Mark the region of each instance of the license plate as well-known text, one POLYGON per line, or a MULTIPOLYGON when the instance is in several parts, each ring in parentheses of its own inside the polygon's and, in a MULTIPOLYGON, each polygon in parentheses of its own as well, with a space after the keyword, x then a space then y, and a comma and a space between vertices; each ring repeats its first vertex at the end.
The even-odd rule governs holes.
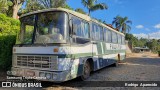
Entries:
POLYGON ((33 71, 27 71, 26 74, 28 76, 32 76, 30 77, 35 76, 35 72, 33 71))

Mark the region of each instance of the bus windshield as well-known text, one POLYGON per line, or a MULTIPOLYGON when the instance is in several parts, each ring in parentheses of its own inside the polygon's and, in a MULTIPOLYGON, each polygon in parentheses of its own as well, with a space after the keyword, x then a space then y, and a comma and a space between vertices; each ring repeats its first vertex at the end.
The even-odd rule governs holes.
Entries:
POLYGON ((68 17, 66 13, 64 12, 44 12, 46 13, 41 13, 33 15, 27 16, 24 17, 20 19, 21 23, 21 29, 20 36, 18 44, 33 44, 56 43, 66 43, 67 34, 68 22, 68 17))

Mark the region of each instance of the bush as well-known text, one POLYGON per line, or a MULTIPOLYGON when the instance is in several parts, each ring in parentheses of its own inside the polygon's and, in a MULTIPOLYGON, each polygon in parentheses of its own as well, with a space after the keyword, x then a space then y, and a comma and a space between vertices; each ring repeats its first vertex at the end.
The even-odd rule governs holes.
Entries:
POLYGON ((0 53, 1 51, 0 56, 0 69, 5 70, 6 70, 10 69, 12 61, 12 48, 15 43, 16 39, 16 36, 14 35, 9 35, 7 36, 1 36, 0 39, 0 44, 1 42, 0 47, 0 53))
POLYGON ((16 41, 16 36, 18 31, 19 33, 19 27, 20 23, 19 20, 14 20, 16 19, 10 18, 8 17, 3 14, 0 14, 0 70, 6 70, 10 69, 12 61, 12 48, 16 41))

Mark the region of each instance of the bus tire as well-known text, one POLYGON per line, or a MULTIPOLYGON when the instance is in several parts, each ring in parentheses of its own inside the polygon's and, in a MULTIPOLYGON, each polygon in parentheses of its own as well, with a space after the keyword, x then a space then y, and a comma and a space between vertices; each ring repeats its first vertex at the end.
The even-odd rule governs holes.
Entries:
POLYGON ((80 75, 80 79, 84 81, 85 80, 89 78, 91 70, 91 67, 89 61, 87 60, 83 66, 83 72, 81 76, 80 75))

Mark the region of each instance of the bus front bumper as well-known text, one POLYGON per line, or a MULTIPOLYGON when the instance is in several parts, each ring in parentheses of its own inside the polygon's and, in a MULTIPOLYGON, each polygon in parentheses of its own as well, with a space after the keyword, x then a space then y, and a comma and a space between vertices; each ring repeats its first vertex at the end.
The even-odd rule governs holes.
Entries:
POLYGON ((25 68, 21 69, 23 68, 18 68, 12 67, 12 73, 13 71, 12 75, 15 76, 19 76, 24 78, 22 79, 34 79, 42 81, 46 81, 57 82, 63 82, 71 79, 70 71, 69 70, 67 71, 51 71, 41 70, 29 69, 25 68))

